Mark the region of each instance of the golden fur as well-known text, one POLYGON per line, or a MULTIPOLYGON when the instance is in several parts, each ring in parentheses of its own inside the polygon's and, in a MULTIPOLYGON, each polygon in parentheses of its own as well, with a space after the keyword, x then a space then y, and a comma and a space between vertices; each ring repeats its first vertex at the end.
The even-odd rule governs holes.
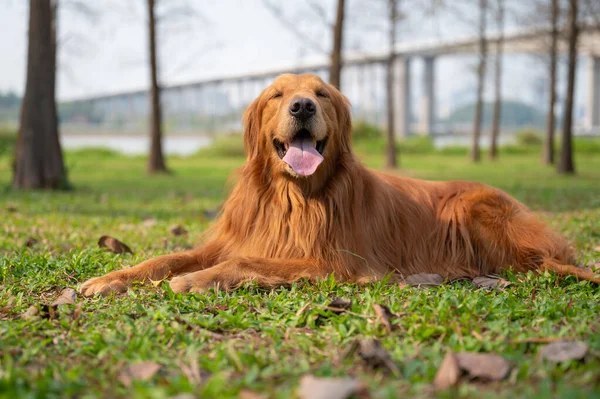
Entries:
POLYGON ((268 287, 289 283, 301 278, 322 278, 332 273, 339 282, 365 282, 379 280, 391 273, 399 277, 419 273, 437 273, 448 279, 498 273, 510 267, 519 272, 531 270, 551 270, 563 275, 572 274, 584 279, 600 282, 592 273, 572 266, 573 253, 567 241, 551 230, 523 205, 500 190, 479 183, 456 181, 444 182, 426 181, 374 172, 362 166, 351 149, 351 125, 348 101, 336 89, 313 75, 282 75, 249 106, 244 116, 244 137, 247 156, 239 181, 228 198, 204 245, 188 252, 154 258, 128 269, 117 271, 86 281, 80 289, 84 295, 105 294, 114 291, 124 291, 133 280, 157 280, 173 275, 171 286, 175 292, 200 292, 212 287, 231 289, 251 280, 268 287), (298 126, 288 111, 289 103, 299 97, 312 99, 318 108, 310 124, 311 134, 315 140, 327 139, 323 162, 312 176, 300 177, 275 153, 273 139, 288 143, 297 132, 298 126))

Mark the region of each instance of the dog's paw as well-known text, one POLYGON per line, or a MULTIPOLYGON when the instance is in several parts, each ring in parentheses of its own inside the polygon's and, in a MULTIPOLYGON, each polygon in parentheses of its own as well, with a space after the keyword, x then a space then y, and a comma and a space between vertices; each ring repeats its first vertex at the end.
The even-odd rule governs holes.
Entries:
POLYGON ((198 288, 194 280, 184 275, 185 276, 175 277, 171 280, 169 284, 171 289, 174 293, 186 293, 191 292, 202 293, 204 290, 198 288))
POLYGON ((79 289, 79 292, 83 295, 88 297, 96 295, 100 295, 105 296, 111 293, 121 293, 127 291, 127 284, 117 277, 114 277, 109 274, 107 275, 90 279, 83 283, 79 289))

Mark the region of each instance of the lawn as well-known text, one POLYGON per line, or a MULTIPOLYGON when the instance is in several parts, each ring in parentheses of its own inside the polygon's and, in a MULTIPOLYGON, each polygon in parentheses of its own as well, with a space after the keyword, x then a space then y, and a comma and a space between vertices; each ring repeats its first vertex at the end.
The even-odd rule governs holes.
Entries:
MULTIPOLYGON (((2 232, 0 245, 0 397, 97 397, 162 398, 190 392, 195 397, 227 398, 258 393, 267 397, 287 398, 296 396, 299 380, 305 373, 325 377, 352 376, 365 385, 360 397, 434 397, 432 381, 447 351, 465 351, 500 354, 513 366, 508 378, 500 382, 462 382, 456 389, 439 393, 443 397, 554 397, 567 398, 600 397, 600 289, 593 284, 548 275, 504 275, 512 284, 504 290, 482 290, 465 281, 424 289, 379 283, 365 286, 339 285, 330 279, 314 285, 299 283, 289 288, 263 290, 251 285, 233 293, 211 292, 204 295, 174 295, 165 282, 156 287, 136 285, 124 295, 90 299, 76 298, 76 304, 48 307, 66 287, 76 288, 82 281, 163 253, 189 248, 211 222, 211 215, 227 194, 228 176, 244 161, 238 152, 216 148, 188 158, 169 158, 173 176, 146 177, 144 158, 129 158, 96 149, 65 154, 74 191, 21 193, 8 190, 10 179, 10 156, 0 151, 0 209, 2 232), (555 339, 562 337, 581 341, 590 346, 585 360, 553 363, 539 359, 538 352, 544 344, 523 342, 534 338, 555 339), (358 338, 377 337, 399 371, 372 367, 350 350, 358 338), (134 255, 108 253, 97 247, 98 237, 108 234, 130 245, 134 255), (146 380, 127 381, 123 376, 129 367, 145 360, 161 367, 146 380), (375 304, 387 305, 395 315, 390 333, 381 325, 371 305, 375 304), (326 308, 335 297, 352 300, 349 311, 338 313, 326 308), (176 224, 187 228, 189 235, 173 236, 169 230, 176 224), (39 313, 29 317, 33 305, 39 313)), ((504 151, 499 161, 472 165, 463 154, 410 151, 402 153, 402 174, 429 179, 471 179, 498 186, 528 204, 550 223, 573 240, 580 264, 600 259, 600 153, 577 152, 577 177, 558 177, 552 168, 542 167, 536 151, 504 151)), ((359 155, 370 166, 381 168, 380 144, 360 144, 359 155)))

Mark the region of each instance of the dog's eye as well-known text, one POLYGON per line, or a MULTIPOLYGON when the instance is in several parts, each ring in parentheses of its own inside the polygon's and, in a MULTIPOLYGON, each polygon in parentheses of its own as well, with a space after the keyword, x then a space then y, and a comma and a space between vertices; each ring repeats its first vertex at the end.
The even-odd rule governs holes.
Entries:
POLYGON ((328 98, 328 96, 326 92, 322 91, 317 91, 316 95, 318 96, 316 97, 328 98))
POLYGON ((280 92, 278 92, 274 94, 271 97, 271 99, 279 98, 282 97, 282 93, 280 92))

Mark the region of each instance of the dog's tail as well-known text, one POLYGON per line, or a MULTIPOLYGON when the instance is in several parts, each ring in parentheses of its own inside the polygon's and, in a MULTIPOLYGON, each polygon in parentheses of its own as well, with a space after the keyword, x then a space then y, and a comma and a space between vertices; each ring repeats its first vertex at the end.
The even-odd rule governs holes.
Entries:
POLYGON ((600 273, 595 273, 589 269, 586 269, 571 265, 564 265, 552 260, 545 260, 538 270, 542 271, 546 271, 544 270, 552 271, 556 273, 561 276, 574 276, 582 280, 586 280, 600 285, 600 273))

